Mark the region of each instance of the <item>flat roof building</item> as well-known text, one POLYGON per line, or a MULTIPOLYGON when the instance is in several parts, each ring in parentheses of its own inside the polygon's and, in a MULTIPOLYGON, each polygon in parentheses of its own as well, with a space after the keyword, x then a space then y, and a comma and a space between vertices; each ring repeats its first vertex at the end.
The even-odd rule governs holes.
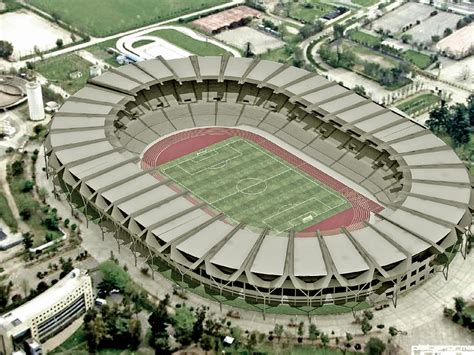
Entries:
POLYGON ((94 298, 91 279, 87 272, 75 269, 62 279, 38 296, 17 308, 0 317, 0 355, 7 355, 35 344, 43 342, 62 330, 92 307, 94 298))

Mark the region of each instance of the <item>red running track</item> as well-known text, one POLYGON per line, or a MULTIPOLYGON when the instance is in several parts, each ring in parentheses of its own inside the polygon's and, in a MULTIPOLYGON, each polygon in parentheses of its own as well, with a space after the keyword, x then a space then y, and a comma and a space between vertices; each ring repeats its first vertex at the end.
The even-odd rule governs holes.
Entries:
MULTIPOLYGON (((200 128, 179 132, 163 139, 154 144, 144 152, 141 163, 143 169, 153 168, 234 136, 238 136, 256 143, 268 151, 278 156, 315 179, 328 186, 342 195, 351 203, 352 207, 336 214, 298 233, 297 236, 312 236, 318 229, 323 235, 337 234, 342 226, 350 230, 355 230, 363 227, 363 221, 370 219, 370 213, 382 211, 383 207, 369 199, 322 171, 263 137, 254 133, 239 129, 214 127, 216 128, 200 128)), ((158 180, 162 177, 157 174, 153 174, 158 180)), ((210 210, 206 209, 207 212, 212 213, 210 210)), ((192 200, 197 203, 200 201, 192 200)))

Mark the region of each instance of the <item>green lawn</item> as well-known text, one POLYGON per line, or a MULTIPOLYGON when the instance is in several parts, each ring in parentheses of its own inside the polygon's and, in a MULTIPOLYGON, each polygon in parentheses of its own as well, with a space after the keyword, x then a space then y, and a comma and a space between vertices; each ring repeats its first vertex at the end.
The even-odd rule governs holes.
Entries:
POLYGON ((378 2, 380 0, 351 0, 352 3, 355 4, 362 6, 367 7, 371 6, 378 2))
POLYGON ((32 212, 31 217, 24 222, 30 227, 33 234, 34 247, 38 246, 46 242, 45 238, 48 233, 51 233, 53 239, 63 236, 60 231, 50 231, 42 223, 47 214, 43 212, 41 203, 33 196, 32 192, 22 192, 22 188, 26 178, 25 176, 18 176, 9 180, 10 190, 17 206, 20 212, 22 211, 23 207, 29 208, 32 212))
POLYGON ((357 31, 354 31, 350 32, 349 38, 354 41, 361 44, 371 47, 373 47, 381 44, 382 40, 381 38, 361 31, 355 30, 357 31))
POLYGON ((13 215, 13 214, 10 208, 7 200, 4 195, 2 191, 0 191, 0 219, 2 219, 5 223, 13 232, 17 232, 18 225, 17 221, 13 215))
POLYGON ((197 55, 206 56, 211 56, 222 55, 228 52, 224 49, 211 43, 206 42, 197 40, 190 37, 178 31, 170 29, 162 29, 164 30, 159 30, 146 34, 150 36, 155 36, 163 39, 187 51, 197 55))
POLYGON ((341 195, 278 157, 270 153, 255 143, 238 137, 233 137, 160 166, 161 173, 167 176, 197 197, 236 222, 260 228, 268 228, 280 232, 292 229, 300 231, 351 207, 350 203, 341 195), (282 193, 291 189, 291 194, 282 193))
POLYGON ((261 58, 264 59, 278 62, 282 62, 287 63, 292 55, 287 53, 284 47, 282 48, 276 49, 268 51, 260 55, 261 58))
POLYGON ((90 63, 75 54, 68 54, 68 55, 49 58, 36 63, 36 70, 41 74, 48 79, 49 82, 60 86, 70 94, 73 94, 85 86, 89 76, 89 69, 90 63), (69 73, 77 71, 82 73, 82 77, 75 79, 71 79, 69 73))
POLYGON ((440 98, 436 95, 431 93, 423 93, 425 94, 418 95, 402 102, 395 107, 405 112, 406 114, 411 115, 418 111, 430 106, 438 102, 440 102, 440 98))
POLYGON ((331 12, 335 9, 333 6, 319 1, 320 0, 310 0, 302 2, 293 2, 291 8, 290 13, 290 17, 297 20, 301 21, 305 23, 310 23, 316 20, 322 16, 331 12), (306 7, 305 4, 309 4, 313 7, 306 7))
POLYGON ((116 62, 115 58, 115 55, 108 52, 107 51, 108 48, 115 48, 116 46, 117 39, 111 39, 91 46, 84 49, 86 50, 92 54, 97 58, 102 60, 108 64, 113 67, 116 67, 121 66, 116 62))
POLYGON ((402 57, 406 60, 412 63, 421 69, 425 69, 432 63, 432 59, 429 56, 419 52, 410 49, 402 53, 402 57))
POLYGON ((87 349, 86 344, 86 338, 83 325, 81 326, 68 338, 58 347, 53 350, 48 354, 59 354, 68 352, 69 353, 76 353, 80 351, 84 351, 87 349))
POLYGON ((132 46, 133 48, 137 48, 154 42, 153 40, 143 39, 141 40, 139 40, 133 43, 132 46))
POLYGON ((51 14, 55 14, 63 21, 75 27, 80 30, 96 37, 103 37, 117 33, 141 27, 179 16, 208 8, 218 4, 226 3, 229 0, 201 0, 197 1, 191 0, 136 0, 132 1, 126 0, 73 0, 32 0, 31 4, 51 14))

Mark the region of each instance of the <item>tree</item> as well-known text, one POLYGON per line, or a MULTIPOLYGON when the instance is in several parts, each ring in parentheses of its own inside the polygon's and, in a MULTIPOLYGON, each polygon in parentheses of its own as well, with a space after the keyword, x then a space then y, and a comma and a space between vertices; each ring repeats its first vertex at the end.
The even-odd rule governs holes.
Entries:
POLYGON ((365 88, 361 85, 356 85, 353 89, 353 91, 361 95, 366 96, 367 96, 367 94, 365 88))
POLYGON ((254 332, 251 332, 247 339, 247 343, 246 346, 247 350, 251 353, 253 353, 253 349, 256 347, 257 343, 257 334, 254 330, 254 332))
POLYGON ((201 337, 200 344, 201 347, 206 353, 214 348, 214 344, 215 342, 213 337, 209 335, 205 334, 201 337))
POLYGON ((160 301, 159 305, 154 309, 148 319, 151 329, 150 345, 155 349, 157 353, 164 354, 170 353, 168 341, 167 325, 171 323, 171 318, 168 313, 167 308, 169 305, 170 296, 167 294, 164 299, 160 301))
POLYGON ((467 102, 467 108, 468 116, 470 121, 470 125, 473 126, 474 126, 474 94, 472 94, 468 97, 467 102))
POLYGON ((177 309, 175 314, 172 318, 172 323, 175 330, 175 338, 182 346, 186 346, 192 343, 193 337, 193 329, 194 323, 196 319, 192 310, 185 305, 177 309))
POLYGON ((33 245, 33 235, 29 232, 27 232, 22 235, 23 237, 23 245, 25 250, 28 251, 29 251, 30 247, 31 249, 33 245))
POLYGON ((429 119, 425 122, 430 130, 437 134, 446 132, 446 128, 448 124, 449 120, 449 110, 444 104, 442 107, 436 108, 429 113, 429 119))
POLYGON ((325 348, 328 345, 330 340, 328 335, 324 333, 321 333, 320 338, 322 344, 325 348))
POLYGON ((340 24, 336 24, 333 26, 334 34, 334 39, 336 39, 336 40, 343 37, 345 28, 346 27, 340 24))
POLYGON ((413 38, 411 34, 404 33, 401 37, 403 43, 408 44, 413 38))
POLYGON ((368 320, 372 320, 374 316, 372 311, 368 310, 364 310, 363 312, 364 318, 365 316, 368 320))
POLYGON ((109 260, 109 261, 104 262, 98 267, 104 277, 99 285, 99 288, 108 292, 114 289, 118 289, 123 292, 127 290, 129 286, 131 281, 130 277, 127 272, 113 261, 109 260))
POLYGON ((446 37, 452 34, 453 33, 452 29, 448 27, 448 28, 445 29, 443 33, 444 37, 446 37))
POLYGON ((0 40, 0 58, 9 58, 13 53, 13 46, 10 42, 2 40, 0 40))
POLYGON ((466 304, 465 300, 461 297, 456 297, 454 298, 455 306, 455 311, 461 313, 463 312, 466 305, 466 304))
POLYGON ((385 343, 381 340, 378 338, 371 337, 367 343, 365 347, 365 354, 370 355, 381 355, 384 351, 386 347, 385 343))
POLYGON ((64 44, 63 40, 62 38, 58 38, 56 41, 56 45, 58 48, 62 48, 64 44))
POLYGON ((201 338, 203 334, 204 328, 204 322, 206 318, 206 308, 203 306, 200 307, 195 310, 195 314, 196 320, 193 326, 193 333, 192 335, 193 341, 197 343, 201 338))
POLYGON ((459 146, 468 143, 470 138, 470 124, 469 120, 468 113, 466 106, 462 104, 455 104, 451 109, 451 119, 449 124, 447 128, 447 133, 449 134, 453 141, 454 146, 459 146))
POLYGON ((10 293, 13 285, 12 284, 10 281, 8 284, 4 285, 0 285, 0 311, 8 304, 9 298, 10 293))
POLYGON ((250 42, 246 42, 245 46, 244 57, 249 58, 253 57, 254 55, 254 53, 252 49, 252 43, 250 42))
POLYGON ((275 324, 274 328, 274 332, 279 342, 281 338, 283 334, 284 329, 282 324, 275 324))
POLYGON ((320 334, 320 332, 315 324, 311 323, 310 322, 309 329, 309 338, 313 344, 315 340, 317 340, 320 334))
POLYGON ((390 326, 388 330, 390 336, 394 337, 394 336, 398 335, 399 331, 395 328, 396 327, 390 326))
POLYGON ((70 258, 66 260, 60 258, 61 268, 60 278, 64 277, 74 269, 72 261, 72 259, 70 258))
POLYGON ((439 41, 440 40, 440 36, 438 35, 433 35, 431 38, 432 42, 435 43, 439 41))
POLYGON ((301 321, 298 326, 298 336, 302 338, 304 336, 305 330, 304 322, 302 321, 301 321))
POLYGON ((353 338, 352 334, 347 332, 346 333, 346 339, 348 342, 352 340, 353 338))
POLYGON ((22 188, 21 186, 21 191, 25 193, 30 191, 33 190, 34 186, 34 185, 33 181, 29 180, 25 180, 23 183, 22 188))
POLYGON ((24 170, 23 165, 23 161, 19 160, 15 160, 11 165, 11 172, 13 176, 19 176, 23 174, 24 170))
POLYGON ((372 328, 372 326, 367 318, 364 317, 361 324, 361 329, 364 335, 366 335, 372 328))

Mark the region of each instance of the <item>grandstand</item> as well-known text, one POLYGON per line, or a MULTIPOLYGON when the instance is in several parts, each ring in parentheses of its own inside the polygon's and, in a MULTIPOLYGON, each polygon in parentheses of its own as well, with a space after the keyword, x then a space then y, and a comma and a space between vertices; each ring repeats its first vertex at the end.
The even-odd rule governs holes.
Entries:
POLYGON ((69 98, 55 115, 45 144, 48 168, 54 183, 64 192, 72 207, 81 211, 100 226, 104 235, 111 234, 151 265, 169 267, 183 278, 231 297, 242 297, 248 302, 316 307, 324 304, 397 299, 397 295, 419 284, 437 271, 443 271, 446 278, 450 259, 460 250, 465 251, 466 231, 471 222, 472 195, 470 175, 452 149, 422 126, 324 77, 287 65, 259 59, 193 56, 169 61, 159 58, 117 68, 91 79, 85 87, 69 98))

